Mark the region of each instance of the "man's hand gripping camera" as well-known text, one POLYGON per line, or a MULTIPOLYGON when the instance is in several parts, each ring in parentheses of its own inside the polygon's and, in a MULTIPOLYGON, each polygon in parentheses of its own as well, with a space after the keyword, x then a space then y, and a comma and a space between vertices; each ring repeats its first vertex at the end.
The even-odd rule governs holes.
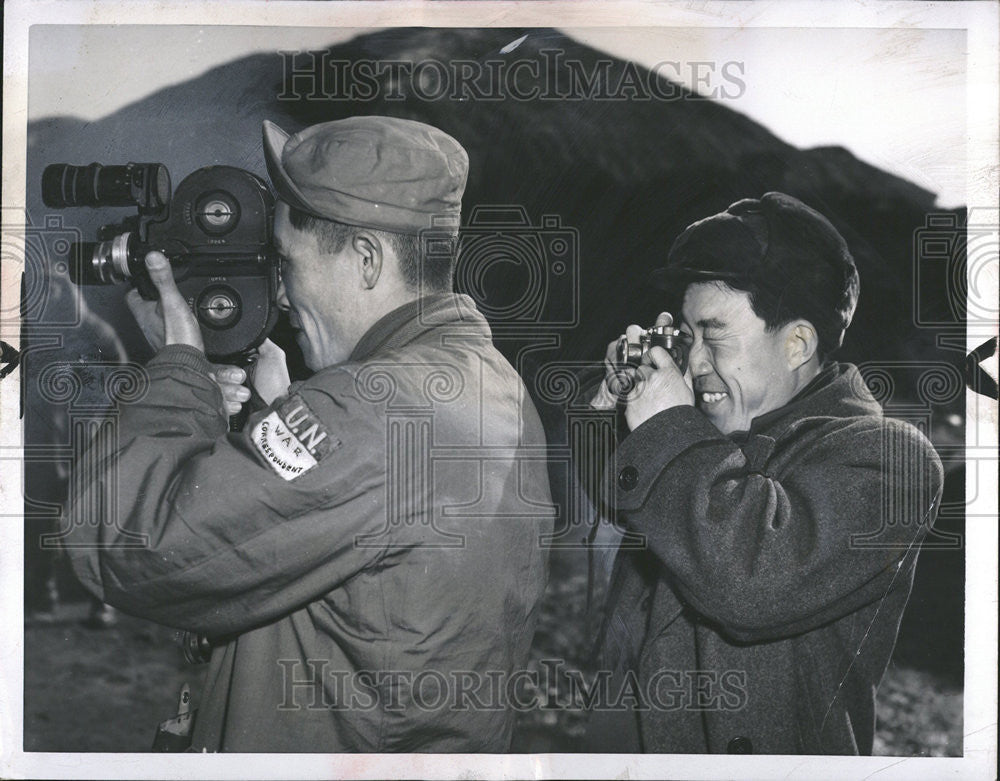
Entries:
POLYGON ((655 367, 649 352, 654 348, 661 348, 668 353, 682 375, 686 373, 689 344, 689 337, 674 326, 673 316, 667 312, 662 312, 652 327, 644 329, 636 325, 629 326, 625 334, 609 344, 605 357, 605 377, 591 403, 594 408, 609 409, 624 403, 635 391, 637 385, 642 379, 639 367, 645 367, 645 371, 652 371, 655 367))

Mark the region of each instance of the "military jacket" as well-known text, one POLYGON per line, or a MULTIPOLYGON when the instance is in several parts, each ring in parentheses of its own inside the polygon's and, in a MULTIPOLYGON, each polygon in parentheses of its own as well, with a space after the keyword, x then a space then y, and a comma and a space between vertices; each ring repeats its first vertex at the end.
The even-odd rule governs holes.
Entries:
POLYGON ((503 686, 525 664, 547 573, 541 539, 553 525, 542 428, 519 376, 492 344, 489 326, 466 296, 442 295, 413 302, 385 317, 366 334, 348 362, 321 370, 251 417, 241 433, 228 433, 219 391, 203 353, 187 346, 166 346, 148 364, 148 387, 142 399, 121 406, 117 424, 103 429, 74 471, 67 547, 79 578, 99 598, 129 613, 214 638, 215 644, 196 720, 192 750, 333 752, 352 751, 500 752, 509 749, 514 717, 503 686))

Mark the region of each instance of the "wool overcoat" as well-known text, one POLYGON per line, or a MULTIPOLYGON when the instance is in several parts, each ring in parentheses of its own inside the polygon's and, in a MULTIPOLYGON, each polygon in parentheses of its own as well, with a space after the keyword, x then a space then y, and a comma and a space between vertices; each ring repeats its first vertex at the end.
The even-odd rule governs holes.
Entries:
POLYGON ((674 407, 651 417, 620 443, 613 468, 618 513, 630 532, 617 557, 612 577, 603 647, 603 663, 615 673, 611 706, 595 709, 588 731, 587 750, 697 753, 870 754, 874 741, 876 691, 890 658, 911 587, 919 544, 937 512, 943 484, 942 464, 928 440, 911 424, 885 417, 853 364, 830 364, 789 404, 755 419, 749 431, 725 437, 694 406, 674 407))

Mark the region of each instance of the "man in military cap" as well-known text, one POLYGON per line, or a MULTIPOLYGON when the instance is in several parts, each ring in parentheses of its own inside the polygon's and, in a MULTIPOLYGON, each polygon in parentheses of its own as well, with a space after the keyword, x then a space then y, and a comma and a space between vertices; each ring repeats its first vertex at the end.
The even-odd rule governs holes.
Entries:
MULTIPOLYGON (((616 671, 617 685, 634 695, 629 711, 597 709, 590 723, 590 750, 697 753, 870 754, 875 730, 875 692, 889 660, 910 591, 918 546, 937 510, 943 479, 940 461, 925 436, 906 423, 886 418, 854 366, 832 361, 855 311, 860 279, 845 241, 826 218, 793 197, 772 191, 758 200, 747 199, 688 227, 675 242, 655 281, 679 301, 681 339, 688 343, 688 370, 685 375, 661 346, 648 350, 624 402, 629 433, 618 446, 611 474, 619 519, 645 540, 645 549, 619 552, 613 573, 603 645, 603 662, 616 671)), ((613 344, 607 356, 608 375, 593 404, 613 407, 618 371, 613 344)))
POLYGON ((408 120, 369 116, 319 124, 290 136, 265 121, 263 152, 278 197, 273 236, 282 261, 278 305, 287 310, 312 377, 289 387, 282 356, 265 349, 256 383, 268 406, 253 413, 241 434, 227 434, 227 417, 249 396, 241 369, 216 369, 206 361, 197 324, 175 287, 166 258, 151 252, 146 264, 160 294, 159 306, 132 296, 132 310, 148 334, 161 329, 165 344, 148 364, 149 389, 143 400, 122 408, 111 462, 100 462, 89 483, 77 485, 70 550, 78 576, 102 599, 136 615, 209 636, 215 644, 193 733, 192 750, 337 752, 360 751, 502 752, 509 749, 514 717, 504 686, 526 663, 547 566, 539 539, 552 525, 542 429, 518 375, 493 346, 489 327, 469 298, 451 293, 453 255, 424 254, 423 229, 458 223, 469 158, 456 140, 436 128, 408 120), (118 523, 85 524, 87 508, 117 500, 118 523), (120 527, 149 540, 142 549, 118 546, 120 527), (117 499, 99 495, 114 477, 117 499))

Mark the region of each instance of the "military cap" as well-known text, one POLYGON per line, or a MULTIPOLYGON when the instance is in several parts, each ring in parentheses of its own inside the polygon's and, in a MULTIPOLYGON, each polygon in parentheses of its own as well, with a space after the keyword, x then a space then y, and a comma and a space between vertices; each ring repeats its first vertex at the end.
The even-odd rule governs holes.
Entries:
POLYGON ((822 345, 829 351, 841 346, 844 332, 852 320, 859 294, 859 278, 854 260, 844 239, 827 218, 794 197, 778 192, 768 192, 759 199, 744 199, 730 205, 725 211, 698 221, 686 228, 674 242, 664 267, 653 273, 653 284, 662 289, 675 291, 693 282, 720 280, 737 289, 757 291, 778 322, 803 317, 816 327, 822 345))
POLYGON ((290 137, 271 121, 263 121, 263 146, 269 176, 279 197, 292 206, 314 216, 352 225, 405 233, 416 233, 431 226, 435 215, 457 222, 468 171, 468 154, 456 140, 439 129, 416 121, 384 116, 359 116, 310 126, 290 137))

